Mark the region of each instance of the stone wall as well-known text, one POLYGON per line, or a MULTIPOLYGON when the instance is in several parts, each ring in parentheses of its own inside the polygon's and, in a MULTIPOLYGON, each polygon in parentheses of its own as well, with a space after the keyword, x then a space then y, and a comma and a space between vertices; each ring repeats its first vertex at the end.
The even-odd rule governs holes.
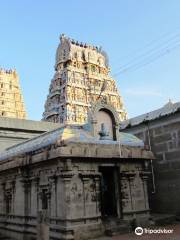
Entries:
MULTIPOLYGON (((155 176, 155 193, 153 193, 152 192, 151 199, 150 206, 154 212, 169 213, 173 213, 178 214, 180 211, 180 204, 179 206, 180 198, 180 113, 177 112, 165 117, 160 117, 155 120, 143 122, 135 126, 128 127, 122 131, 134 134, 141 139, 145 141, 145 144, 150 146, 157 159, 153 161, 153 164, 155 176)), ((152 181, 151 183, 152 191, 153 192, 152 181)))
POLYGON ((60 124, 46 122, 38 121, 27 120, 11 118, 4 117, 0 117, 0 151, 2 151, 6 149, 7 148, 27 140, 39 135, 43 133, 54 129, 60 127, 60 124))
MULTIPOLYGON (((144 159, 124 159, 114 158, 74 157, 69 158, 60 156, 64 151, 73 153, 72 148, 77 150, 78 144, 69 144, 65 147, 57 147, 51 146, 51 149, 41 149, 31 154, 15 157, 8 162, 2 159, 0 166, 0 184, 1 188, 0 203, 0 231, 8 235, 12 235, 17 239, 36 239, 37 229, 37 216, 39 211, 46 210, 49 216, 50 230, 50 235, 52 239, 74 239, 78 240, 83 239, 88 239, 102 235, 104 232, 101 197, 102 191, 101 184, 102 174, 100 167, 115 168, 115 191, 117 202, 117 218, 128 220, 132 220, 133 218, 140 219, 142 223, 149 218, 149 211, 146 180, 149 174, 145 166, 144 159)), ((81 144, 78 154, 79 155, 83 152, 86 145, 81 144)), ((103 146, 96 146, 98 148, 103 148, 103 146)), ((114 148, 109 146, 112 152, 114 148)))

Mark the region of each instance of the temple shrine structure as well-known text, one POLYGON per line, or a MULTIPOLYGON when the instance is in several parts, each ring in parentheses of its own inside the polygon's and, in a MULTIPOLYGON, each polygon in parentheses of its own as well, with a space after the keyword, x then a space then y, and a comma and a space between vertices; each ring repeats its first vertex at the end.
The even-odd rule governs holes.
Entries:
POLYGON ((42 118, 47 121, 65 123, 77 123, 81 124, 87 122, 88 111, 98 99, 103 99, 115 108, 119 116, 120 120, 127 120, 127 114, 124 108, 123 101, 118 91, 115 80, 110 75, 110 69, 106 52, 102 50, 102 48, 84 44, 69 38, 62 34, 60 37, 60 43, 56 52, 55 73, 50 85, 49 92, 45 105, 45 110, 42 118))

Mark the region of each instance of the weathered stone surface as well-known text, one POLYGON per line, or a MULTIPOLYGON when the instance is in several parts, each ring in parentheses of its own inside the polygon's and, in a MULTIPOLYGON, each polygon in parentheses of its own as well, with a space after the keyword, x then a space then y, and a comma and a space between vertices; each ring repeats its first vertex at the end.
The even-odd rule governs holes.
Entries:
POLYGON ((25 141, 39 135, 40 134, 57 128, 60 127, 60 124, 47 122, 40 121, 36 121, 21 119, 4 117, 0 117, 0 152, 6 149, 7 148, 17 144, 25 141))
POLYGON ((160 143, 165 142, 171 140, 171 134, 167 133, 165 133, 161 135, 153 138, 153 141, 156 143, 160 143))
MULTIPOLYGON (((151 202, 151 206, 153 211, 165 213, 176 213, 180 212, 179 198, 180 194, 180 189, 179 185, 180 181, 180 177, 179 173, 180 169, 180 115, 179 111, 177 107, 180 103, 175 103, 172 107, 172 112, 171 110, 171 106, 169 106, 169 114, 163 117, 160 116, 148 121, 146 124, 142 122, 136 125, 135 124, 136 121, 145 115, 136 118, 136 119, 128 120, 135 125, 130 128, 125 128, 123 131, 134 134, 138 136, 143 140, 145 140, 145 144, 149 145, 150 149, 154 152, 157 160, 153 161, 155 176, 156 191, 153 197, 153 202, 151 202)), ((156 112, 163 112, 163 109, 156 112)), ((150 113, 149 116, 153 114, 150 113)))
POLYGON ((180 161, 180 150, 176 150, 178 151, 166 152, 165 155, 165 159, 170 160, 175 160, 180 161))
POLYGON ((26 119, 26 113, 24 104, 23 100, 19 83, 19 78, 17 73, 16 70, 8 70, 0 69, 0 99, 1 103, 0 108, 0 116, 7 117, 26 119))
MULTIPOLYGON (((62 35, 60 45, 57 50, 55 67, 56 73, 52 81, 48 98, 45 107, 44 119, 48 121, 68 123, 74 124, 60 126, 56 129, 9 148, 0 154, 0 230, 4 231, 9 236, 13 234, 17 240, 30 240, 34 239, 43 240, 53 239, 66 240, 82 240, 103 235, 107 229, 104 219, 113 219, 120 231, 123 220, 130 225, 132 219, 139 219, 143 217, 144 221, 149 219, 149 209, 147 189, 147 180, 150 173, 150 160, 155 158, 153 153, 145 148, 141 140, 130 134, 119 133, 120 120, 126 119, 126 112, 114 81, 108 74, 109 70, 106 54, 99 48, 76 43, 62 35), (38 220, 38 212, 45 212, 48 220, 38 220), (80 125, 75 123, 86 123, 80 125)), ((30 132, 43 128, 46 124, 31 128, 30 132)), ((28 122, 20 122, 25 124, 24 129, 29 131, 28 122)), ((17 128, 22 129, 18 122, 17 128)), ((7 132, 2 132, 3 137, 7 132)), ((108 226, 108 232, 112 226, 108 226)))
POLYGON ((49 219, 46 219, 50 216, 47 216, 47 212, 45 211, 40 211, 38 214, 37 219, 38 217, 37 232, 37 240, 50 240, 50 237, 49 232, 50 232, 49 219))
POLYGON ((154 144, 154 148, 153 148, 155 152, 159 152, 158 153, 162 152, 166 152, 168 149, 166 141, 164 144, 164 142, 162 143, 158 143, 154 144))
MULTIPOLYGON (((64 126, 58 129, 42 135, 26 142, 10 148, 0 156, 0 184, 2 192, 0 200, 0 229, 3 228, 8 235, 9 230, 15 231, 18 239, 30 239, 35 237, 39 240, 46 240, 50 237, 57 239, 66 239, 77 240, 88 239, 91 237, 97 237, 104 234, 106 227, 103 220, 105 217, 126 220, 130 222, 133 216, 149 218, 149 209, 147 189, 147 181, 149 174, 149 170, 147 166, 150 159, 154 158, 152 152, 141 146, 120 145, 119 141, 111 140, 100 140, 92 135, 98 136, 95 130, 90 131, 84 130, 82 126, 64 126), (49 223, 38 221, 37 213, 40 211, 46 211, 49 219, 49 223)), ((119 135, 115 135, 115 139, 119 139, 119 135)))
MULTIPOLYGON (((118 91, 115 81, 109 74, 110 69, 108 65, 108 61, 106 53, 97 47, 81 44, 77 44, 67 37, 61 34, 60 42, 56 54, 55 73, 50 85, 49 92, 45 106, 45 110, 43 114, 43 119, 47 121, 65 123, 86 123, 88 119, 88 112, 90 107, 100 99, 112 105, 116 110, 121 120, 127 119, 127 114, 124 108, 123 100, 118 91)), ((97 117, 104 120, 107 119, 108 123, 109 118, 106 112, 100 111, 97 117)))

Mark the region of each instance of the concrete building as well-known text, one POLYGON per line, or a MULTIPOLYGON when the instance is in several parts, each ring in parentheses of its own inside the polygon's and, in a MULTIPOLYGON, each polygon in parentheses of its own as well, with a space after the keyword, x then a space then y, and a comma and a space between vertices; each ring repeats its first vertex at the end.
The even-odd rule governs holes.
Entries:
POLYGON ((26 113, 24 104, 19 83, 19 78, 17 72, 14 70, 8 70, 0 69, 0 116, 7 117, 26 119, 27 115, 26 113))
POLYGON ((108 56, 101 48, 81 43, 70 39, 63 35, 60 38, 61 41, 57 49, 56 55, 55 70, 56 71, 54 77, 51 82, 43 116, 43 120, 64 123, 78 123, 82 124, 87 122, 87 114, 92 105, 99 99, 105 98, 105 100, 113 105, 118 113, 121 120, 125 120, 127 118, 127 114, 124 108, 122 97, 120 96, 114 79, 109 74, 110 70, 108 62, 108 56))
POLYGON ((154 188, 151 184, 153 194, 150 194, 151 198, 150 205, 151 209, 155 212, 176 214, 179 215, 180 213, 180 204, 179 206, 180 198, 180 102, 174 103, 173 104, 170 100, 166 105, 161 108, 151 112, 129 119, 125 121, 120 124, 120 130, 124 132, 133 134, 145 142, 151 151, 152 150, 156 157, 156 161, 153 161, 153 165, 155 177, 155 184, 154 188))

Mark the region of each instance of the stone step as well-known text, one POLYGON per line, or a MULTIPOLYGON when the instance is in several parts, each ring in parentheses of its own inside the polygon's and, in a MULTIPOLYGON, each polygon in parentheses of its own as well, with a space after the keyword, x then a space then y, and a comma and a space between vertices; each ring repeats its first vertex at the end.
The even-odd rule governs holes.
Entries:
POLYGON ((105 234, 108 236, 115 236, 121 234, 129 233, 131 230, 129 226, 125 225, 118 225, 120 226, 116 226, 109 228, 108 227, 105 231, 105 234))
POLYGON ((14 240, 8 237, 4 236, 0 233, 0 240, 14 240))
POLYGON ((105 230, 105 234, 108 236, 116 236, 114 235, 129 233, 131 230, 131 225, 130 227, 129 221, 126 221, 121 219, 113 218, 109 218, 104 221, 105 230))
POLYGON ((151 216, 151 220, 152 220, 154 224, 152 225, 164 225, 171 224, 176 221, 176 217, 175 215, 167 214, 152 214, 151 216))
POLYGON ((4 236, 0 236, 0 240, 13 240, 9 238, 4 236))

